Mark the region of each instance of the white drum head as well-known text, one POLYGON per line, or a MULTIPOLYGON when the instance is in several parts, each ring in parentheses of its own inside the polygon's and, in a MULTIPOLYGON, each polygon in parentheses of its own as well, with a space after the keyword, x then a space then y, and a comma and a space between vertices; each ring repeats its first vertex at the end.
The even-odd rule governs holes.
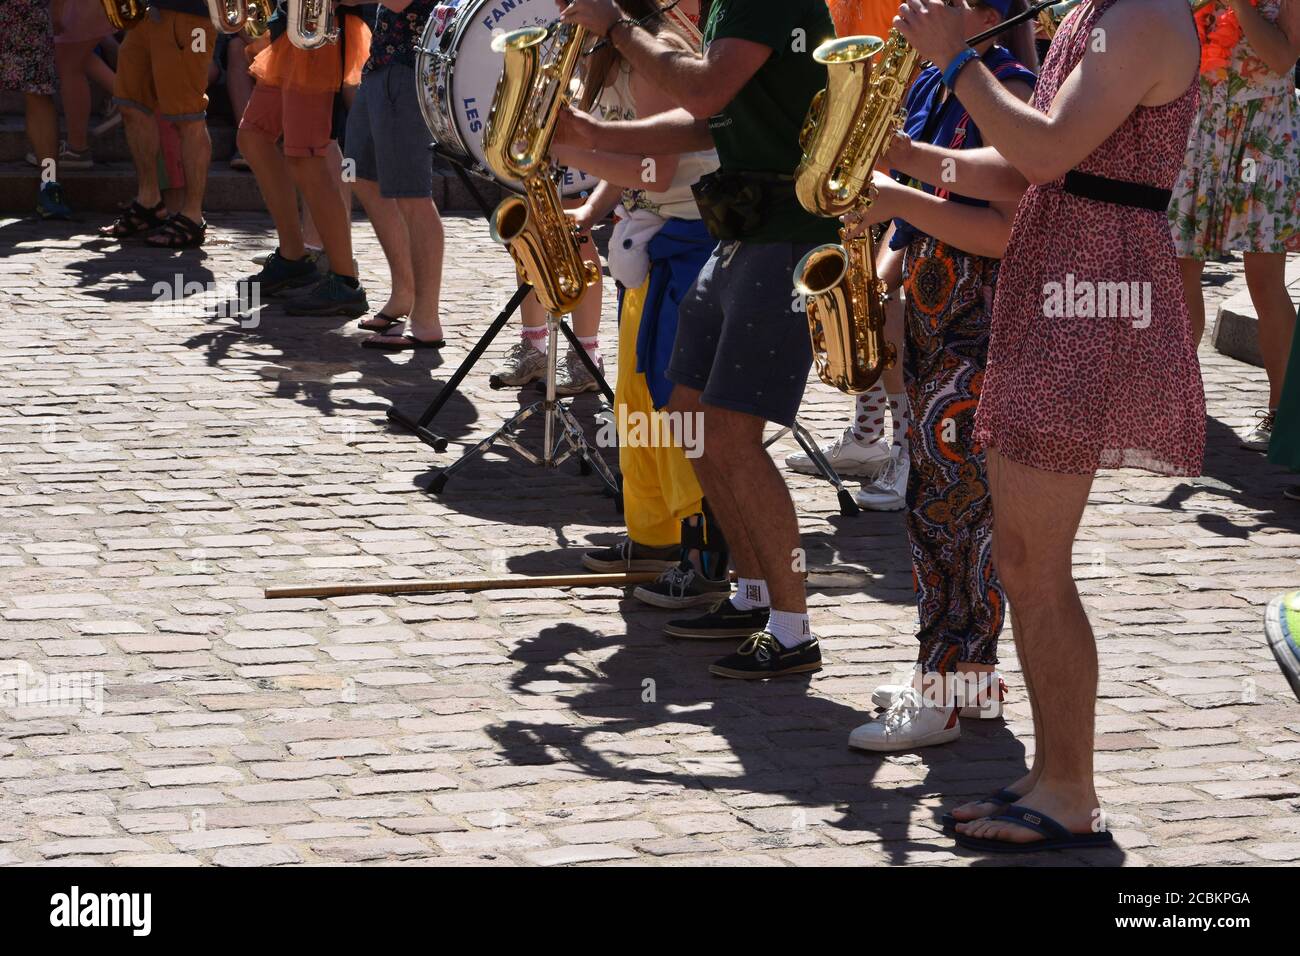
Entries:
MULTIPOLYGON (((454 153, 468 153, 481 173, 492 175, 486 166, 483 145, 483 133, 504 58, 490 48, 495 36, 523 27, 548 25, 555 20, 559 10, 554 0, 449 0, 439 6, 452 8, 445 30, 455 30, 449 44, 444 36, 440 46, 454 59, 447 69, 447 80, 440 108, 447 112, 448 125, 454 128, 460 141, 448 150, 454 153)), ((599 182, 596 178, 568 168, 560 185, 561 195, 572 196, 592 189, 599 182)), ((518 191, 518 182, 498 180, 503 185, 518 191)), ((439 16, 439 8, 435 8, 433 18, 439 16)))

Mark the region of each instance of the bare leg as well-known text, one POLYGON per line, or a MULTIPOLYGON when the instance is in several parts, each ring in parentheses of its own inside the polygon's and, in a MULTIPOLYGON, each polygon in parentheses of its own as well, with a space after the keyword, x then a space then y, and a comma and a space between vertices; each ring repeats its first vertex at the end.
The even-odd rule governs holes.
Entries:
MULTIPOLYGON (((1093 777, 1093 758, 1097 670, 1096 644, 1072 576, 1072 546, 1092 483, 1092 475, 1065 475, 1043 471, 1009 461, 990 448, 988 453, 995 518, 994 545, 996 565, 1009 599, 1018 610, 1014 620, 1016 644, 1032 686, 1031 696, 1037 707, 1036 781, 1020 802, 1055 819, 1072 832, 1089 833, 1098 825, 1098 806, 1093 777)), ((972 836, 1016 842, 1030 842, 1041 838, 1023 825, 982 819, 958 824, 959 831, 972 836)))
POLYGON ((1286 255, 1282 253, 1246 253, 1244 257, 1246 276, 1249 292, 1258 317, 1259 346, 1269 381, 1269 409, 1275 409, 1279 403, 1296 323, 1296 310, 1291 301, 1285 282, 1286 255))
POLYGON ((304 197, 306 206, 318 228, 331 270, 339 275, 355 278, 349 221, 328 156, 290 157, 288 163, 294 181, 304 197))
MULTIPOLYGON (((732 562, 739 577, 762 579, 763 571, 757 553, 751 544, 746 527, 741 519, 743 513, 732 495, 732 491, 710 463, 707 445, 703 454, 690 461, 709 505, 726 535, 732 562)), ((682 416, 701 416, 705 409, 700 400, 701 392, 676 383, 670 398, 667 409, 682 416)))
POLYGON ((185 174, 185 195, 182 213, 196 223, 203 222, 202 208, 211 156, 211 141, 205 120, 188 120, 174 123, 180 136, 182 161, 185 174))
POLYGON ((280 254, 288 259, 300 259, 305 253, 302 230, 299 221, 294 183, 289 166, 276 143, 263 133, 250 127, 244 127, 238 130, 237 145, 253 172, 278 234, 280 254))
POLYGON ((377 182, 358 178, 352 188, 360 200, 371 223, 385 256, 390 272, 391 290, 387 301, 380 311, 389 316, 400 317, 410 314, 415 296, 415 282, 407 240, 406 228, 395 200, 381 198, 377 182))
POLYGON ((414 299, 410 313, 408 332, 421 340, 435 340, 443 337, 439 309, 444 252, 444 230, 439 214, 431 198, 398 198, 396 202, 399 213, 405 225, 414 279, 414 299))
MULTIPOLYGON (((50 95, 28 93, 24 95, 25 105, 25 123, 27 135, 43 171, 47 166, 47 161, 56 161, 58 146, 58 121, 54 98, 50 95)), ((55 168, 55 179, 59 174, 55 168)))
POLYGON ((96 41, 55 44, 55 59, 60 85, 60 91, 67 128, 68 146, 78 152, 87 149, 90 111, 90 87, 87 72, 88 61, 95 58, 93 52, 96 41))
POLYGON ((248 62, 245 53, 246 44, 241 34, 235 34, 231 37, 227 50, 226 71, 226 87, 233 114, 237 122, 242 116, 253 89, 254 81, 248 71, 248 62))
MULTIPOLYGON (((598 335, 603 303, 603 278, 587 291, 572 316, 573 330, 578 337, 590 337, 598 335)), ((600 269, 601 263, 599 252, 589 233, 585 233, 587 240, 579 246, 584 260, 593 263, 600 269)))
POLYGON ((734 549, 736 536, 745 536, 767 583, 773 611, 806 613, 806 593, 799 558, 800 541, 797 519, 789 490, 762 442, 764 420, 759 417, 703 404, 704 460, 709 473, 706 495, 716 508, 715 490, 729 497, 720 518, 734 549))
POLYGON ((160 147, 160 140, 158 123, 153 114, 143 112, 131 106, 121 106, 121 113, 137 179, 136 201, 142 206, 153 209, 161 200, 157 166, 160 147))
POLYGON ((1205 264, 1203 260, 1191 258, 1178 258, 1179 266, 1183 287, 1191 322, 1191 330, 1193 346, 1198 348, 1203 336, 1206 323, 1205 307, 1202 286, 1202 275, 1205 264))

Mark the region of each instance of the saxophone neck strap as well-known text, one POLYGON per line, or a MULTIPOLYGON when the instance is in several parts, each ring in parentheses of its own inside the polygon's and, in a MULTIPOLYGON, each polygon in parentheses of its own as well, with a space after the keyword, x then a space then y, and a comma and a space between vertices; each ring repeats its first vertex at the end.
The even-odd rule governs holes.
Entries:
POLYGON ((1071 169, 1065 176, 1062 189, 1067 193, 1095 201, 1165 213, 1172 198, 1172 191, 1145 184, 1113 179, 1071 169))

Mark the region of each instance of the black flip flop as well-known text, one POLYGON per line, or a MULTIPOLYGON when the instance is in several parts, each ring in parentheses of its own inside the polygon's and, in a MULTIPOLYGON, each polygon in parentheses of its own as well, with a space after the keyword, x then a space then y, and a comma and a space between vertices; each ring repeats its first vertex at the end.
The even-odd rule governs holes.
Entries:
POLYGON ((361 347, 396 352, 421 349, 441 349, 445 344, 445 339, 441 338, 434 340, 422 340, 407 332, 398 337, 400 341, 391 343, 378 341, 376 337, 368 338, 362 341, 361 347))
POLYGON ((1040 811, 1014 803, 1002 812, 986 819, 1017 824, 1042 835, 1043 839, 1023 843, 996 839, 973 837, 958 833, 955 837, 956 843, 964 848, 984 852, 1009 853, 1030 853, 1054 850, 1093 849, 1108 848, 1114 845, 1113 835, 1109 831, 1081 833, 1074 833, 1040 811))
MULTIPOLYGON (((1004 788, 997 791, 977 801, 970 802, 989 803, 1007 806, 1015 804, 1022 796, 1004 788)), ((973 822, 978 819, 985 818, 973 818, 969 820, 959 820, 950 813, 944 813, 940 819, 945 834, 953 832, 957 823, 964 822, 973 822)))
POLYGON ((361 329, 383 335, 395 326, 401 324, 405 321, 405 317, 394 317, 380 311, 371 316, 361 320, 357 324, 361 329), (382 328, 366 324, 377 320, 385 323, 382 328))

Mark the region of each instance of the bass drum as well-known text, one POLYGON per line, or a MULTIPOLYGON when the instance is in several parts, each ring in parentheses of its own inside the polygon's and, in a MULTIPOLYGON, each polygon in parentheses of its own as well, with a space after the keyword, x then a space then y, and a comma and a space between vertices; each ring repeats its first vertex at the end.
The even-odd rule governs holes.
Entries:
MULTIPOLYGON (((446 0, 435 7, 424 29, 417 55, 416 70, 417 94, 426 123, 440 152, 486 178, 490 178, 519 193, 519 183, 495 177, 484 161, 483 132, 502 67, 503 55, 490 49, 495 35, 528 26, 546 26, 554 21, 557 9, 554 0, 446 0)), ((599 180, 580 171, 565 168, 559 188, 563 196, 576 196, 592 190, 599 180)))

